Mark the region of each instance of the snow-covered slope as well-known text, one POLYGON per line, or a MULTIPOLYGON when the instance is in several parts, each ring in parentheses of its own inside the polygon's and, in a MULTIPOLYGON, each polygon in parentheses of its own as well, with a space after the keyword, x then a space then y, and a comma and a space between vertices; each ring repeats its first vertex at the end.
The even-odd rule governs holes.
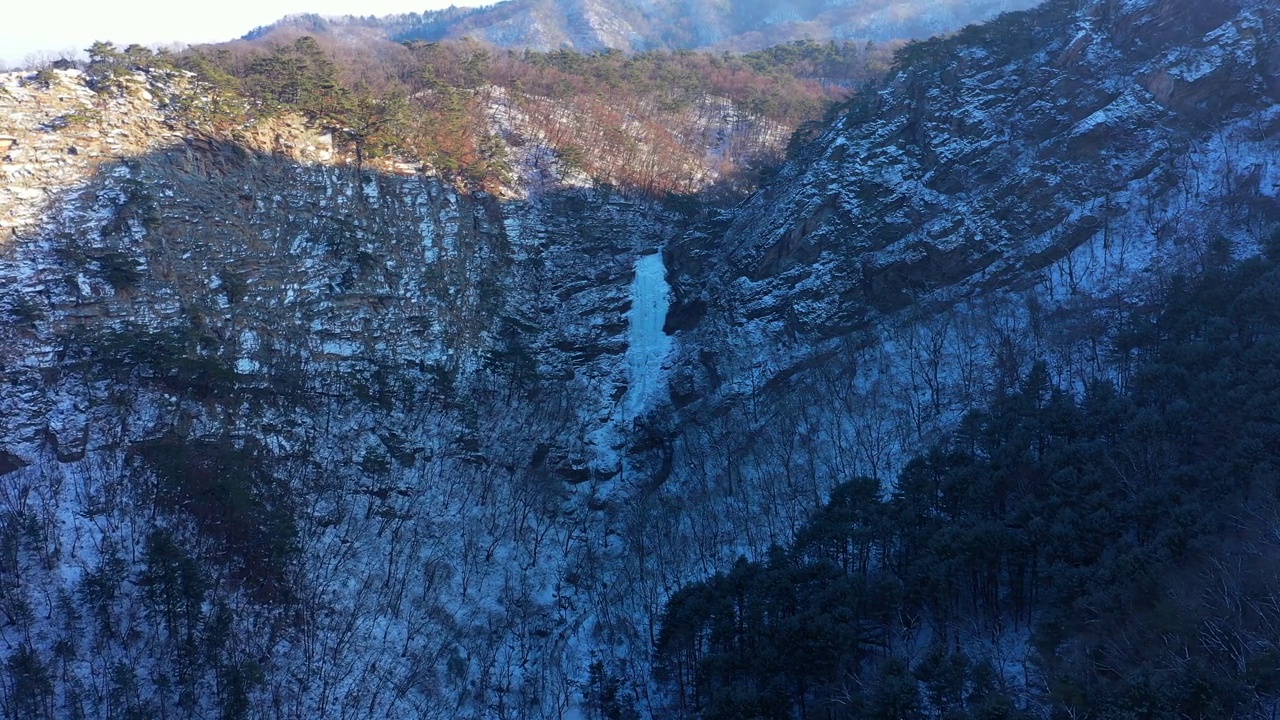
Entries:
MULTIPOLYGON (((1056 3, 907 49, 906 65, 873 101, 853 108, 766 188, 720 221, 692 230, 666 250, 675 299, 667 322, 678 341, 671 379, 674 412, 653 422, 666 434, 654 462, 666 481, 645 500, 643 537, 680 539, 643 546, 650 576, 706 575, 730 565, 741 551, 758 557, 793 534, 801 518, 835 484, 861 474, 892 482, 903 458, 927 446, 966 412, 1021 381, 1035 360, 1047 360, 1057 382, 1078 387, 1099 375, 1126 381, 1108 334, 1136 306, 1149 302, 1179 272, 1194 272, 1256 252, 1280 221, 1279 12, 1273 3, 1150 1, 1123 3, 1056 3)), ((1010 638, 979 638, 1000 645, 1010 638)))
POLYGON ((721 346, 718 375, 742 379, 744 368, 762 361, 769 376, 785 371, 904 311, 950 307, 998 288, 1039 286, 1047 300, 1064 302, 1140 281, 1149 270, 1201 253, 1216 232, 1246 226, 1226 238, 1240 251, 1258 243, 1276 217, 1276 122, 1280 119, 1275 7, 1267 3, 1193 3, 1153 0, 1114 7, 1060 2, 908 48, 905 68, 874 101, 852 109, 774 182, 713 233, 716 243, 693 235, 675 253, 678 318, 691 308, 706 316, 685 347, 721 346), (736 333, 746 335, 737 343, 709 339, 736 333))
POLYGON ((733 211, 691 228, 682 215, 599 189, 552 185, 507 199, 461 190, 433 176, 340 166, 328 139, 292 121, 225 130, 188 126, 159 100, 168 78, 140 78, 119 98, 90 95, 66 75, 46 92, 4 77, 0 257, 0 653, 5 659, 4 708, 30 696, 53 717, 110 716, 337 718, 572 717, 593 660, 600 660, 642 714, 664 717, 665 699, 650 693, 648 659, 666 597, 681 584, 787 540, 834 483, 862 473, 891 479, 898 460, 985 396, 1015 381, 1035 357, 1072 382, 1104 370, 1106 317, 1123 314, 1174 273, 1250 252, 1279 220, 1277 9, 1269 2, 1061 2, 909 49, 903 68, 873 101, 852 109, 761 192, 733 211))
POLYGON ((234 139, 189 128, 152 100, 167 80, 143 78, 119 100, 96 98, 65 74, 46 92, 5 77, 3 136, 17 139, 4 164, 6 233, 0 271, 5 386, 0 392, 6 556, 1 641, 6 659, 22 650, 42 672, 59 652, 60 678, 46 700, 58 716, 80 711, 99 717, 123 705, 149 716, 182 703, 207 716, 244 703, 257 716, 271 706, 291 717, 557 716, 571 702, 600 618, 591 592, 608 578, 595 567, 615 551, 607 495, 621 466, 617 447, 599 448, 593 432, 622 422, 617 409, 637 382, 656 391, 632 393, 629 414, 660 399, 663 266, 651 254, 676 232, 678 217, 601 191, 544 188, 521 202, 461 191, 434 177, 355 172, 335 164, 326 138, 288 121, 241 130, 234 139), (185 643, 216 639, 218 648, 197 651, 185 643), (649 345, 630 362, 633 335, 649 345))

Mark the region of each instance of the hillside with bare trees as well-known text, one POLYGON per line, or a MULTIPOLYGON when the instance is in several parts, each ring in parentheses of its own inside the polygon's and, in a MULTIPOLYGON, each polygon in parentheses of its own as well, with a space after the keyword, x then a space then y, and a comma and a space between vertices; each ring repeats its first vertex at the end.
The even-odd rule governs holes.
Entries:
POLYGON ((104 43, 90 50, 90 79, 114 73, 169 68, 192 72, 202 97, 189 108, 197 120, 232 126, 291 111, 329 133, 351 163, 398 171, 428 170, 493 190, 534 189, 563 181, 612 186, 645 196, 689 195, 705 191, 726 200, 742 196, 860 92, 885 73, 893 46, 799 42, 745 55, 657 51, 643 54, 513 51, 469 41, 386 43, 352 46, 324 37, 278 33, 269 40, 196 48, 180 54, 155 54, 136 46, 122 51, 104 43))

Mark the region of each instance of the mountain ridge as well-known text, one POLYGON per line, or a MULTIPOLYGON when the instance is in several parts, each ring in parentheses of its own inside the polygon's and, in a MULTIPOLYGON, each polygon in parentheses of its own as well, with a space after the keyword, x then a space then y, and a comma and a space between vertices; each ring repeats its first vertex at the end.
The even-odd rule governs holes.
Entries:
POLYGON ((434 41, 471 37, 497 46, 541 50, 573 49, 586 52, 614 49, 630 52, 695 49, 749 51, 797 40, 882 42, 925 37, 993 17, 1000 12, 1031 7, 1029 0, 988 0, 931 4, 867 1, 852 3, 831 0, 777 4, 747 0, 711 4, 690 0, 507 0, 494 5, 467 9, 460 8, 374 19, 349 16, 330 18, 313 15, 290 17, 253 31, 245 37, 258 40, 284 28, 357 37, 371 32, 396 41, 434 41))

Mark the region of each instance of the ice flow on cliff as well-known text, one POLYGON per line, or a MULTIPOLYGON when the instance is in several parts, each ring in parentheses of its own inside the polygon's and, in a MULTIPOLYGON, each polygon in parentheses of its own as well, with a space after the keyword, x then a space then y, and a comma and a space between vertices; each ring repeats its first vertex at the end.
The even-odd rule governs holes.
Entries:
POLYGON ((670 302, 670 290, 661 253, 641 257, 637 262, 632 289, 632 302, 629 314, 629 344, 626 354, 629 387, 622 408, 622 419, 627 422, 632 421, 647 408, 655 391, 660 391, 664 378, 662 366, 672 346, 672 338, 663 331, 670 302))

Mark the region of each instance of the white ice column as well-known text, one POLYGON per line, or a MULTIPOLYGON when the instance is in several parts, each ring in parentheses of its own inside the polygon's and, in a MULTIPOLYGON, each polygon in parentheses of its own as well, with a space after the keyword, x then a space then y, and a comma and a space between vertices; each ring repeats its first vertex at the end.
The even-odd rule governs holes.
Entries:
POLYGON ((623 420, 629 422, 644 412, 653 400, 655 393, 663 389, 665 378, 663 364, 672 347, 672 339, 663 330, 670 302, 670 292, 662 257, 659 253, 640 258, 637 262, 632 291, 632 301, 629 316, 629 346, 626 354, 629 385, 622 409, 623 420))

